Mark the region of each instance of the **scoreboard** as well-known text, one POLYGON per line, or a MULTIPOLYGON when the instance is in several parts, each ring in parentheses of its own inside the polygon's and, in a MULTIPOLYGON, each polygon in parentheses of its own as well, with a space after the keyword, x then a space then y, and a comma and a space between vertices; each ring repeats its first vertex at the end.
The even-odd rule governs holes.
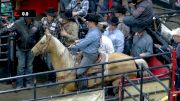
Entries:
POLYGON ((36 17, 36 11, 34 10, 15 10, 14 13, 14 17, 36 17))

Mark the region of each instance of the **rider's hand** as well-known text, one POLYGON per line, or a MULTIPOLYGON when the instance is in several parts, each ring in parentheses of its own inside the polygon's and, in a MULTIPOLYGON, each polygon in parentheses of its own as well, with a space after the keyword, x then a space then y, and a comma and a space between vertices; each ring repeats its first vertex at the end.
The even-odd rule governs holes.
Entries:
POLYGON ((75 40, 75 43, 79 43, 81 41, 79 40, 75 40))
POLYGON ((68 33, 63 29, 62 29, 60 33, 62 37, 63 36, 67 36, 68 33))
POLYGON ((73 17, 74 16, 77 16, 78 14, 78 12, 72 12, 73 17))

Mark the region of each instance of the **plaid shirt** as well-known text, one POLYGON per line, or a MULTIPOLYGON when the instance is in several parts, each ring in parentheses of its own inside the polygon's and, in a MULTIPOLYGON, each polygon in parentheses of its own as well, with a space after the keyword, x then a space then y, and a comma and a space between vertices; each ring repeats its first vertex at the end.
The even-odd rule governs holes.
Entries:
POLYGON ((89 1, 87 0, 82 0, 79 5, 77 2, 77 0, 71 0, 71 1, 67 7, 66 6, 66 10, 71 10, 72 8, 72 11, 77 12, 78 12, 78 15, 81 16, 86 16, 88 12, 89 6, 89 1))
POLYGON ((51 34, 57 38, 60 39, 60 33, 59 35, 60 31, 60 20, 59 22, 58 18, 55 18, 53 21, 49 23, 47 17, 43 17, 41 20, 42 24, 44 29, 48 28, 51 34))

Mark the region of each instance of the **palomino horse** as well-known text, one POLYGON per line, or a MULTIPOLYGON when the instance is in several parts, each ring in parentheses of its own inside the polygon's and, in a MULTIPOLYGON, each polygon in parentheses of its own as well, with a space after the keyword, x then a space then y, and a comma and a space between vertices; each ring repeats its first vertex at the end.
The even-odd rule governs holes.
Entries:
MULTIPOLYGON (((45 34, 39 42, 32 48, 32 52, 36 55, 42 54, 46 52, 49 53, 51 58, 52 64, 55 70, 65 69, 74 67, 75 61, 74 57, 68 50, 59 40, 49 33, 50 32, 46 30, 45 34)), ((106 65, 105 72, 109 74, 126 72, 128 71, 135 70, 137 69, 134 61, 132 60, 128 61, 127 61, 116 63, 114 63, 106 65)), ((74 71, 70 70, 72 71, 68 71, 58 72, 57 75, 57 80, 62 81, 60 82, 67 81, 68 81, 76 79, 76 75, 74 71)), ((113 53, 108 55, 108 61, 112 61, 116 60, 125 59, 131 58, 131 57, 121 53, 113 53)), ((60 92, 63 93, 68 93, 66 92, 77 90, 77 88, 75 85, 75 83, 68 83, 70 84, 65 84, 60 86, 62 91, 60 92)), ((98 80, 98 78, 95 80, 88 80, 88 87, 92 87, 98 84, 100 84, 102 79, 100 77, 98 80)), ((111 76, 113 77, 108 77, 104 78, 105 83, 106 82, 111 81, 117 79, 117 76, 111 76)), ((128 77, 133 78, 137 76, 137 73, 130 73, 132 74, 128 74, 128 77)), ((89 70, 91 70, 90 68, 89 70)))

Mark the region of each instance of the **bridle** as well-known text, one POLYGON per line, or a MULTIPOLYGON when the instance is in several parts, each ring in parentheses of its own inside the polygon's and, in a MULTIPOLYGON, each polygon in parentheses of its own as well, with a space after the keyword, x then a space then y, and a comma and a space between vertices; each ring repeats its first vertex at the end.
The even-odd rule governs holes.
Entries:
MULTIPOLYGON (((39 45, 35 46, 37 49, 39 53, 43 53, 44 49, 45 51, 49 45, 52 38, 52 34, 47 41, 47 46, 46 44, 45 48, 41 49, 37 46, 39 45)), ((46 37, 47 37, 47 36, 46 35, 46 37)), ((41 44, 41 43, 40 42, 40 44, 41 44)))

